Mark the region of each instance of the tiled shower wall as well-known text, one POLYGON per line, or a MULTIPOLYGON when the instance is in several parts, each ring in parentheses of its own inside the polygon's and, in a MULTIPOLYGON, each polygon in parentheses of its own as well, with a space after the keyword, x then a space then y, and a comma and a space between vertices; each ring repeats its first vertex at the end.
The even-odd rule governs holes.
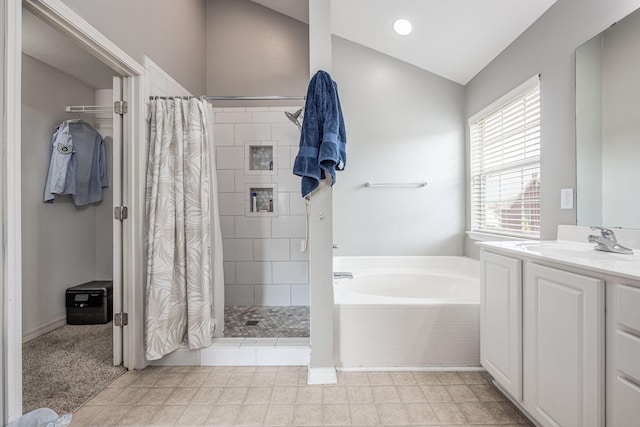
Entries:
POLYGON ((286 118, 284 111, 296 111, 299 107, 278 107, 214 108, 214 137, 218 182, 219 204, 223 240, 225 283, 225 306, 250 305, 275 306, 300 305, 309 305, 308 253, 299 251, 305 234, 305 207, 300 192, 300 178, 292 174, 293 159, 297 153, 300 133, 297 127, 286 118), (251 212, 250 188, 272 187, 277 191, 273 198, 273 212, 251 212), (272 170, 254 171, 250 161, 250 146, 273 145, 273 159, 272 170))

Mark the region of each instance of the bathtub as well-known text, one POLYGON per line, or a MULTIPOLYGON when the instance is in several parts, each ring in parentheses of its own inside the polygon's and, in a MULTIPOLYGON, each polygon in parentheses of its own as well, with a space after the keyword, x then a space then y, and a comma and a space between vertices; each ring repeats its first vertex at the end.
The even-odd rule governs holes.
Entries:
POLYGON ((478 261, 464 257, 442 256, 426 257, 334 257, 334 271, 352 273, 353 278, 334 279, 334 359, 336 366, 344 368, 471 368, 480 367, 479 354, 479 306, 480 294, 478 261))

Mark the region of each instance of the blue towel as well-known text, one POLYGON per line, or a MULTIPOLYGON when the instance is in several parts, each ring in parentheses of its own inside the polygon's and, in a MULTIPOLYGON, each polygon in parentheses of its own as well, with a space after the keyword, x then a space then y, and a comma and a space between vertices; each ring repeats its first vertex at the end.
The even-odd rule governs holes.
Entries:
POLYGON ((300 139, 299 150, 294 162, 293 173, 302 177, 301 190, 304 198, 319 186, 320 180, 325 178, 327 172, 332 177, 331 186, 336 182, 336 170, 343 170, 346 164, 346 133, 336 84, 325 71, 318 71, 310 81, 306 98, 304 118, 300 139))

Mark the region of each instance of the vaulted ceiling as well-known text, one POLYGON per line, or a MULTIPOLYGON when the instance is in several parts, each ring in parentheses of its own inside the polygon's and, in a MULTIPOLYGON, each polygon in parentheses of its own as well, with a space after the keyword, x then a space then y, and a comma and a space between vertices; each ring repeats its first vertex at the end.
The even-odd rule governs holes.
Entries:
MULTIPOLYGON (((381 52, 461 84, 465 84, 479 72, 557 1, 555 0, 331 0, 332 32, 338 36, 381 52), (413 32, 406 36, 400 36, 393 31, 392 24, 395 19, 400 17, 408 19, 413 23, 413 32)), ((91 80, 85 83, 95 87, 110 87, 111 72, 98 61, 26 12, 24 19, 25 31, 24 52, 58 68, 55 54, 59 49, 51 49, 51 43, 57 43, 70 52, 76 52, 73 69, 84 79, 91 75, 91 80)), ((251 0, 264 6, 303 22, 308 22, 308 2, 303 0, 251 0)))
MULTIPOLYGON (((332 30, 333 34, 381 52, 464 85, 480 71, 554 4, 555 0, 341 0, 331 0, 332 30), (393 31, 392 24, 396 18, 406 18, 413 23, 413 32, 406 36, 400 36, 393 31)), ((304 22, 308 22, 308 2, 299 0, 252 0, 255 2, 304 22)))

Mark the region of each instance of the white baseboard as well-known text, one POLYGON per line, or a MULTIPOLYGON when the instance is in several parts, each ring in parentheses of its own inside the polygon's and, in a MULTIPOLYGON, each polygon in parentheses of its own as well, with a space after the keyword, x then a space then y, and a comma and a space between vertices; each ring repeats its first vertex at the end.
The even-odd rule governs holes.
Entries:
POLYGON ((50 322, 30 331, 23 333, 22 338, 22 343, 25 343, 33 339, 63 326, 66 325, 66 316, 60 318, 50 322))
POLYGON ((466 366, 460 367, 451 366, 453 367, 446 366, 448 367, 336 367, 336 371, 349 372, 373 372, 384 371, 382 372, 391 371, 432 371, 436 372, 459 371, 476 371, 481 372, 486 370, 482 367, 470 367, 466 366))
POLYGON ((308 367, 308 385, 329 384, 337 384, 337 376, 335 368, 331 367, 327 368, 314 368, 308 367))

